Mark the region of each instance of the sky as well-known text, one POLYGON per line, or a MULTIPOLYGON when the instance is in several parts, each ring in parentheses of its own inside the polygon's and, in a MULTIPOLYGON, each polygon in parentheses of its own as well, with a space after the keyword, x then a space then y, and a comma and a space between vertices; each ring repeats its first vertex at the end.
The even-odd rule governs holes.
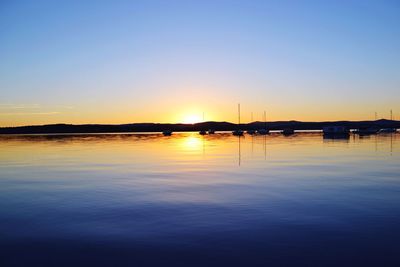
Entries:
POLYGON ((137 122, 195 122, 205 120, 237 122, 237 103, 241 104, 241 122, 253 120, 261 120, 265 109, 269 120, 327 121, 332 120, 373 120, 377 111, 378 118, 389 118, 391 108, 395 117, 400 119, 400 2, 395 0, 325 1, 278 0, 250 1, 188 1, 89 1, 24 1, 0 0, 0 126, 9 126, 56 123, 108 123, 113 124, 137 122))

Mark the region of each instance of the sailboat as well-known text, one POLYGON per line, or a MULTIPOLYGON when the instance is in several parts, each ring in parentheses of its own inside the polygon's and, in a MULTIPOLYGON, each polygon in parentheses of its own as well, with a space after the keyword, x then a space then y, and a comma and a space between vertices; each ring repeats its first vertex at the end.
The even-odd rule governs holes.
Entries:
POLYGON ((395 128, 385 128, 381 129, 377 132, 380 133, 396 133, 397 131, 397 129, 395 128))
POLYGON ((252 127, 251 123, 253 123, 253 112, 251 112, 251 120, 250 126, 251 128, 247 130, 247 134, 253 135, 257 133, 256 132, 253 128, 252 130, 253 126, 252 127))
MULTIPOLYGON (((377 132, 380 133, 396 133, 397 131, 397 129, 395 128, 385 128, 381 129, 377 132)), ((390 111, 390 119, 393 124, 393 113, 391 109, 390 111)))
POLYGON ((161 133, 165 136, 171 136, 172 135, 172 131, 170 130, 165 130, 161 133))
MULTIPOLYGON (((207 133, 210 135, 210 134, 215 134, 215 130, 213 129, 209 129, 207 133)), ((204 120, 204 117, 203 117, 203 120, 204 120)), ((204 113, 203 113, 204 114, 204 113)), ((204 115, 203 116, 204 116, 204 115)))
POLYGON ((269 134, 269 130, 267 128, 266 115, 266 111, 264 111, 264 129, 260 129, 256 132, 258 132, 258 134, 263 135, 269 134))
MULTIPOLYGON (((207 133, 207 131, 205 130, 200 130, 199 133, 201 135, 206 135, 207 133)), ((203 113, 203 124, 204 122, 204 111, 203 113)))
POLYGON ((238 104, 238 129, 233 131, 232 134, 236 136, 241 136, 243 135, 243 131, 241 130, 240 129, 240 104, 238 104))
POLYGON ((330 126, 327 126, 323 127, 323 138, 328 139, 341 139, 339 138, 348 139, 349 137, 349 133, 350 133, 348 128, 344 126, 339 126, 334 125, 330 126))
POLYGON ((294 134, 294 130, 290 128, 286 128, 282 130, 281 133, 286 136, 294 134))
POLYGON ((248 131, 247 129, 247 134, 253 135, 257 133, 256 132, 254 129, 249 129, 248 131))
POLYGON ((369 135, 377 134, 379 131, 379 129, 374 127, 369 127, 367 128, 360 128, 353 131, 354 134, 357 134, 362 136, 369 135))

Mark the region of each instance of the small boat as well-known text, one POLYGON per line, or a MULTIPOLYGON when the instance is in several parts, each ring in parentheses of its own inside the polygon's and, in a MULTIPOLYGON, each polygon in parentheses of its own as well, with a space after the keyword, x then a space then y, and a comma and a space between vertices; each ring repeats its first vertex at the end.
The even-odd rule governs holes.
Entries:
POLYGON ((269 130, 267 129, 261 129, 257 130, 257 133, 261 135, 265 135, 269 134, 269 130))
POLYGON ((247 134, 253 135, 256 134, 256 131, 252 129, 248 129, 250 130, 247 130, 247 134))
POLYGON ((232 134, 236 136, 243 136, 244 132, 241 130, 235 130, 231 132, 233 133, 232 134))
POLYGON ((377 132, 380 133, 396 133, 397 131, 397 129, 395 128, 385 128, 381 129, 377 132))
POLYGON ((361 135, 370 135, 377 134, 379 130, 379 129, 371 127, 369 128, 361 128, 354 131, 353 132, 353 133, 361 135))
POLYGON ((326 126, 328 127, 323 127, 323 134, 324 138, 344 138, 349 137, 349 131, 347 127, 341 126, 326 126))
POLYGON ((172 131, 170 130, 165 130, 161 133, 165 136, 171 136, 172 135, 172 131))
POLYGON ((215 134, 215 130, 211 129, 209 129, 208 132, 208 134, 215 134))
POLYGON ((294 130, 289 128, 285 128, 287 129, 284 129, 280 132, 284 135, 290 135, 294 134, 294 130))

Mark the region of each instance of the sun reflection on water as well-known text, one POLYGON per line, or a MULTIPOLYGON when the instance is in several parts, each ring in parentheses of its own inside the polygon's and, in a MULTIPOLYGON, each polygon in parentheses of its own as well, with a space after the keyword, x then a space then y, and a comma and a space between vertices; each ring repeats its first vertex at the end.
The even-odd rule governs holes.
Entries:
POLYGON ((181 139, 179 139, 179 143, 182 149, 187 150, 193 151, 197 151, 201 150, 203 145, 203 141, 200 136, 193 134, 181 139))

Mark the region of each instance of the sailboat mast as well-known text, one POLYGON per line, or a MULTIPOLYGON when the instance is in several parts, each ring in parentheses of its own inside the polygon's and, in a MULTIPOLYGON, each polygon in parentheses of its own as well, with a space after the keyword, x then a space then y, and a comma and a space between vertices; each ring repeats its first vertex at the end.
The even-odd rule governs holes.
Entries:
POLYGON ((264 111, 264 125, 265 129, 267 129, 266 116, 266 111, 264 111))
POLYGON ((391 109, 390 111, 390 116, 391 122, 393 119, 393 114, 391 109))
POLYGON ((240 129, 240 102, 238 105, 238 126, 240 129))

